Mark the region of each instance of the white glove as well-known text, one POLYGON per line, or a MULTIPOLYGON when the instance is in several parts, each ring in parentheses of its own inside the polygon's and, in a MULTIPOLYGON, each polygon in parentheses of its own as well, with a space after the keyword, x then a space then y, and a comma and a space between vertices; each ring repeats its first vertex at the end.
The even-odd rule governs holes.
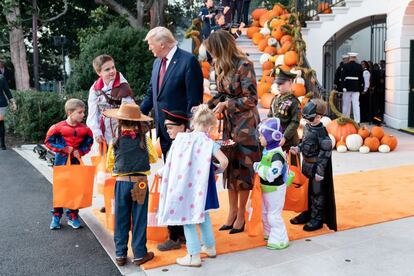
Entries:
POLYGON ((318 182, 322 181, 324 178, 324 177, 317 174, 315 174, 315 180, 318 182))
POLYGON ((342 92, 347 92, 347 89, 345 88, 341 89, 344 91, 342 92))

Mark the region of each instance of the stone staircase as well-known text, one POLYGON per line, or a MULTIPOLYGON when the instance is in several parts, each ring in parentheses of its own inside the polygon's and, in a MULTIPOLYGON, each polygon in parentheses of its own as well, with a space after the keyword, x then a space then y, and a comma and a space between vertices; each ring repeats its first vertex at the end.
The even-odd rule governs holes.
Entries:
POLYGON ((259 61, 260 57, 263 53, 259 51, 257 45, 254 45, 251 39, 249 39, 244 33, 243 35, 236 39, 237 46, 245 53, 248 54, 248 58, 254 63, 254 67, 257 81, 261 79, 263 71, 262 72, 262 67, 259 61))

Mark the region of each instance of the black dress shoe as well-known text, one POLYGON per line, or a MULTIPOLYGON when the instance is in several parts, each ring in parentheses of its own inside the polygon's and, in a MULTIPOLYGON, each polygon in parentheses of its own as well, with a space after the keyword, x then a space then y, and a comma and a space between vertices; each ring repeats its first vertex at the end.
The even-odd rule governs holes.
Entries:
POLYGON ((303 230, 309 232, 317 230, 323 228, 323 224, 322 221, 312 220, 310 221, 304 225, 303 230))
POLYGON ((240 229, 232 228, 229 233, 230 234, 234 234, 242 232, 244 232, 245 224, 244 222, 243 225, 240 229))
POLYGON ((295 217, 291 219, 290 218, 290 223, 294 225, 300 224, 304 224, 308 222, 309 220, 309 215, 307 213, 303 212, 302 213, 295 217))
POLYGON ((219 231, 224 231, 233 229, 234 222, 236 221, 236 217, 231 225, 224 225, 219 228, 219 231))

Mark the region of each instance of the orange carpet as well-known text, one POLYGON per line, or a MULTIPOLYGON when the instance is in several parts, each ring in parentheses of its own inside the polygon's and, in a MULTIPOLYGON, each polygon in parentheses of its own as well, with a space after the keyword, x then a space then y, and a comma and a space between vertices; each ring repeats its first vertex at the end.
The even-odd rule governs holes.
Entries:
MULTIPOLYGON (((337 211, 338 230, 344 230, 373 224, 398 219, 414 215, 414 173, 414 165, 387 169, 334 176, 337 211)), ((219 195, 221 209, 210 213, 215 233, 217 253, 221 254, 249 249, 265 245, 262 236, 254 237, 249 237, 246 232, 230 236, 227 231, 217 231, 226 219, 228 207, 227 193, 222 191, 219 195)), ((167 252, 161 252, 156 249, 156 243, 149 241, 147 245, 149 250, 155 253, 155 259, 143 265, 144 270, 176 263, 175 259, 186 254, 185 248, 167 252)), ((335 233, 326 228, 310 233, 302 231, 302 226, 291 225, 288 221, 296 213, 284 211, 283 215, 286 224, 290 240, 295 240, 328 233, 335 233)), ((104 216, 96 210, 94 212, 104 224, 104 216)))

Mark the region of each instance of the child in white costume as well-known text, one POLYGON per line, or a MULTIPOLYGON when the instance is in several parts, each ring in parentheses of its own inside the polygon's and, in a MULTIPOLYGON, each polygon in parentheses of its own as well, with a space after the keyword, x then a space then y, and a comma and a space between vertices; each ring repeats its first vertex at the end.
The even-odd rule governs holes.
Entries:
POLYGON ((207 134, 212 131, 217 122, 215 115, 206 105, 199 105, 192 121, 194 131, 190 133, 178 133, 169 151, 163 171, 158 214, 158 225, 183 225, 188 255, 176 260, 179 265, 197 267, 201 266, 200 253, 205 253, 209 257, 216 257, 215 241, 208 210, 219 208, 212 159, 213 155, 219 162, 218 169, 223 170, 227 167, 228 161, 225 155, 220 151, 219 146, 207 134), (196 225, 200 227, 203 246, 201 247, 197 232, 196 225))
POLYGON ((267 249, 284 249, 289 245, 289 241, 284 221, 281 215, 285 201, 287 176, 288 176, 288 166, 286 160, 285 154, 279 144, 283 136, 279 118, 268 118, 261 122, 258 127, 260 143, 265 148, 262 157, 261 162, 255 162, 253 165, 260 178, 262 193, 262 217, 265 239, 268 239, 267 249))

